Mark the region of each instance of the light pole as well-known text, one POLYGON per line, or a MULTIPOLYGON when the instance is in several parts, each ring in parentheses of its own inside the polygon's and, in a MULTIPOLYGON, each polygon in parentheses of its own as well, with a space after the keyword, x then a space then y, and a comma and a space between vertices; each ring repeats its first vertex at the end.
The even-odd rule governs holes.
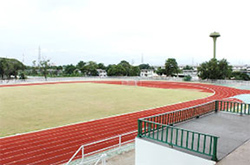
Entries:
POLYGON ((210 34, 210 37, 212 37, 214 42, 214 54, 213 58, 216 58, 216 41, 217 37, 220 37, 220 34, 218 32, 214 32, 210 34))

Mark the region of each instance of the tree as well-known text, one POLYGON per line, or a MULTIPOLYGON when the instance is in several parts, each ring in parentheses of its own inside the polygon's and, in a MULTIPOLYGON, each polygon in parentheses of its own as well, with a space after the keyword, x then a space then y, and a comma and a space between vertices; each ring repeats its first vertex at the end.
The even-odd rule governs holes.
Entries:
POLYGON ((237 80, 241 80, 250 81, 250 76, 248 75, 246 74, 248 73, 240 72, 232 72, 232 79, 237 80))
POLYGON ((81 61, 77 63, 79 64, 76 65, 77 70, 78 68, 83 74, 85 72, 84 67, 86 64, 85 62, 81 61))
POLYGON ((130 67, 129 76, 139 76, 140 72, 140 70, 138 66, 132 66, 130 67))
POLYGON ((198 76, 202 79, 213 79, 211 80, 219 79, 223 79, 230 78, 231 76, 232 70, 232 66, 229 65, 226 59, 223 59, 219 61, 217 59, 213 58, 208 62, 205 62, 200 65, 197 69, 198 69, 198 76))
POLYGON ((64 74, 68 75, 72 75, 77 68, 75 68, 77 67, 71 64, 70 65, 66 65, 64 69, 64 74))
POLYGON ((174 58, 168 58, 165 63, 165 72, 167 76, 173 76, 174 74, 178 74, 179 69, 178 64, 174 58))
POLYGON ((85 74, 89 76, 98 76, 98 72, 97 69, 98 65, 95 63, 97 62, 89 61, 84 67, 85 74))
POLYGON ((45 80, 47 80, 48 70, 48 69, 50 65, 49 61, 50 63, 50 60, 45 60, 45 59, 41 61, 40 62, 40 68, 41 72, 45 78, 45 80))
POLYGON ((63 67, 61 66, 56 66, 56 76, 60 76, 58 75, 62 74, 63 70, 63 67))
POLYGON ((148 64, 140 64, 139 67, 139 69, 152 69, 152 67, 148 64))
POLYGON ((15 78, 16 79, 17 79, 18 71, 23 70, 25 69, 25 65, 19 61, 15 59, 7 59, 7 64, 8 68, 6 69, 8 69, 9 77, 9 79, 12 74, 15 78))
POLYGON ((97 63, 97 69, 101 69, 106 70, 106 68, 104 64, 103 63, 99 63, 98 65, 97 63))
POLYGON ((57 71, 62 70, 63 70, 63 67, 61 66, 56 66, 56 70, 59 70, 57 71))
POLYGON ((219 79, 223 79, 230 78, 232 75, 232 66, 230 65, 229 64, 226 59, 223 59, 219 61, 218 66, 220 70, 219 79))
POLYGON ((19 79, 23 80, 27 79, 27 78, 24 73, 25 72, 20 72, 19 77, 19 79))
POLYGON ((156 71, 157 74, 159 75, 163 75, 165 73, 165 69, 163 69, 160 67, 158 67, 156 71))
POLYGON ((194 68, 188 65, 187 65, 182 69, 185 70, 194 70, 194 68))
POLYGON ((36 60, 35 60, 33 61, 32 62, 33 66, 32 67, 32 75, 37 75, 37 71, 36 68, 37 70, 36 64, 36 60))
POLYGON ((184 81, 191 81, 192 77, 189 75, 188 75, 184 77, 183 80, 184 81))
POLYGON ((107 75, 110 76, 116 76, 116 65, 115 64, 113 65, 108 65, 107 70, 107 75))
POLYGON ((113 65, 109 66, 108 73, 107 71, 108 76, 125 76, 126 74, 126 70, 123 66, 118 64, 119 65, 113 65))
POLYGON ((3 77, 11 78, 11 76, 14 76, 16 80, 19 71, 25 69, 25 65, 19 61, 15 59, 1 58, 0 59, 0 73, 3 80, 5 78, 3 77))
POLYGON ((4 78, 4 77, 6 74, 7 63, 5 58, 0 58, 0 74, 2 78, 3 80, 4 78))
POLYGON ((129 73, 131 66, 132 65, 128 64, 130 63, 124 60, 122 60, 118 65, 125 69, 125 75, 122 76, 129 76, 129 73))

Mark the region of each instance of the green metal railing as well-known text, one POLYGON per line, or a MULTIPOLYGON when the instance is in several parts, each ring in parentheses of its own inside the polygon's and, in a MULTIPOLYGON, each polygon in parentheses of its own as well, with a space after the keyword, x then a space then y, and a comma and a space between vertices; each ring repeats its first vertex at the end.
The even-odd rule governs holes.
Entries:
POLYGON ((173 146, 187 150, 202 154, 207 156, 211 156, 213 160, 217 161, 217 145, 218 137, 210 135, 192 131, 174 127, 172 125, 189 119, 196 118, 204 114, 209 113, 216 110, 216 101, 211 102, 200 105, 171 112, 161 114, 144 118, 138 120, 138 137, 143 137, 151 139, 168 144, 171 146, 173 146))
POLYGON ((145 120, 159 123, 168 125, 172 125, 183 121, 188 120, 192 118, 197 118, 202 115, 215 111, 215 102, 213 101, 214 102, 210 102, 200 105, 187 108, 171 112, 169 112, 153 116, 148 116, 150 117, 142 118, 145 120))
POLYGON ((138 119, 138 137, 143 137, 151 139, 168 144, 171 146, 173 146, 187 150, 202 154, 207 156, 211 156, 213 161, 217 161, 217 145, 218 137, 206 134, 196 132, 171 126, 150 121, 142 119, 138 119))
POLYGON ((224 101, 215 101, 216 103, 216 109, 220 111, 232 112, 233 113, 238 113, 242 115, 244 114, 246 115, 250 115, 250 104, 236 102, 224 101))
POLYGON ((250 104, 234 102, 224 101, 213 101, 200 105, 196 106, 175 111, 161 114, 144 118, 138 120, 138 137, 143 137, 155 140, 164 143, 168 144, 173 147, 173 146, 212 157, 212 160, 217 161, 217 145, 218 137, 189 130, 173 127, 173 124, 185 121, 193 118, 197 118, 202 115, 215 111, 216 112, 220 111, 224 111, 236 113, 250 115, 250 104))

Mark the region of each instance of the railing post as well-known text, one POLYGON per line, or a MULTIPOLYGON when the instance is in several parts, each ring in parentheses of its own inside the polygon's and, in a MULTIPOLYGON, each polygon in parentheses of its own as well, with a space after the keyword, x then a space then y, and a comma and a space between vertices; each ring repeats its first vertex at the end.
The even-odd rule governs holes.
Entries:
POLYGON ((217 161, 217 143, 218 137, 214 137, 213 150, 213 154, 212 159, 213 161, 217 161))
POLYGON ((142 122, 139 118, 138 121, 138 137, 142 137, 142 122))
POLYGON ((250 115, 250 104, 248 104, 248 115, 250 115))
POLYGON ((119 148, 121 148, 121 135, 119 135, 119 148))
POLYGON ((83 164, 84 160, 84 146, 82 146, 82 159, 81 161, 83 164))
POLYGON ((215 104, 215 112, 218 112, 218 101, 216 99, 215 104))
POLYGON ((241 107, 240 112, 241 110, 240 115, 243 116, 243 110, 244 106, 243 108, 243 103, 241 103, 241 107))
POLYGON ((106 159, 107 155, 105 154, 103 154, 102 163, 102 165, 106 165, 106 159))

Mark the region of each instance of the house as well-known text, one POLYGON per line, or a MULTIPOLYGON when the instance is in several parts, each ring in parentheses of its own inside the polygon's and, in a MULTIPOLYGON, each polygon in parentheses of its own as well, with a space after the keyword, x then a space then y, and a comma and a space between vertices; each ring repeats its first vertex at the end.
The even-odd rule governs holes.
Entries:
POLYGON ((101 69, 97 69, 98 75, 101 77, 107 77, 107 73, 106 70, 101 69))
POLYGON ((154 71, 153 69, 142 69, 140 73, 140 76, 143 77, 154 77, 158 76, 154 71))

